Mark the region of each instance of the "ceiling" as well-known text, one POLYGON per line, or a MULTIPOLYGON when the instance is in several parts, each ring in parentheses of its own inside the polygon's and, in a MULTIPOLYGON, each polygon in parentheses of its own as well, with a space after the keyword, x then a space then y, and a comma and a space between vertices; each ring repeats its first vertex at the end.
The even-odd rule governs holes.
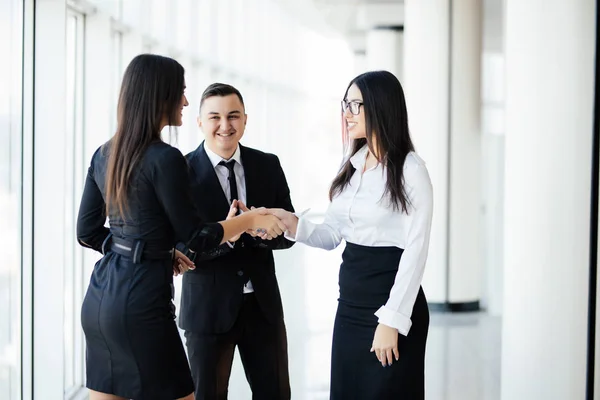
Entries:
POLYGON ((278 0, 282 6, 292 12, 313 28, 332 34, 340 35, 346 39, 356 51, 364 51, 366 31, 377 27, 404 26, 404 0, 278 0))

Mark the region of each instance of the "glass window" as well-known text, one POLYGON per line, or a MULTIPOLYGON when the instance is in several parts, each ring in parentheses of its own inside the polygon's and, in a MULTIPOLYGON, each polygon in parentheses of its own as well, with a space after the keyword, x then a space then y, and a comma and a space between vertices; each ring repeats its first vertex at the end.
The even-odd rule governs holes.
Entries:
POLYGON ((91 3, 101 11, 108 13, 112 17, 119 20, 123 17, 123 5, 122 0, 112 0, 108 1, 104 0, 90 0, 91 3))
MULTIPOLYGON (((151 0, 151 12, 152 16, 151 21, 151 28, 150 32, 152 36, 160 41, 168 40, 167 32, 167 28, 170 12, 173 10, 167 6, 166 0, 151 0)), ((168 27, 171 29, 173 27, 168 27)))
POLYGON ((123 41, 123 32, 116 30, 112 30, 112 48, 111 50, 113 59, 112 62, 112 86, 111 99, 115 104, 115 105, 111 107, 111 125, 110 136, 112 136, 116 130, 117 126, 117 111, 116 102, 119 95, 123 71, 123 59, 122 55, 123 41))
POLYGON ((64 261, 64 352, 64 384, 66 397, 70 399, 72 394, 80 390, 84 383, 84 365, 85 345, 80 323, 80 309, 84 292, 83 261, 83 249, 78 245, 75 237, 77 210, 84 180, 84 140, 85 134, 83 126, 84 80, 84 60, 85 16, 70 10, 67 12, 66 25, 66 129, 64 142, 67 150, 64 167, 65 179, 65 186, 61 192, 64 196, 65 236, 63 241, 64 261))
POLYGON ((2 257, 0 264, 0 399, 21 399, 21 355, 22 351, 21 332, 21 282, 22 278, 21 251, 21 225, 22 141, 23 135, 21 123, 22 113, 22 77, 23 43, 22 39, 23 21, 23 6, 20 0, 0 1, 0 52, 3 56, 3 60, 0 64, 0 253, 2 257))
POLYGON ((134 28, 138 32, 146 33, 149 29, 149 24, 150 8, 142 5, 142 0, 127 0, 121 2, 121 18, 122 22, 134 28))
POLYGON ((212 30, 216 27, 216 16, 217 10, 216 1, 210 0, 196 0, 198 4, 195 17, 196 19, 194 26, 197 36, 194 45, 195 49, 200 55, 207 56, 214 54, 216 47, 216 32, 212 30))
MULTIPOLYGON (((175 32, 175 38, 174 43, 176 47, 183 50, 188 49, 192 49, 196 44, 194 38, 197 34, 197 27, 192 22, 198 12, 198 5, 197 1, 185 0, 176 0, 176 22, 173 24, 175 32)), ((195 49, 192 53, 196 53, 195 49)))
POLYGON ((235 50, 232 34, 232 29, 234 29, 234 24, 232 24, 233 10, 231 1, 227 0, 219 0, 217 4, 216 27, 215 31, 216 33, 216 54, 214 53, 218 62, 226 65, 231 62, 231 55, 235 50))

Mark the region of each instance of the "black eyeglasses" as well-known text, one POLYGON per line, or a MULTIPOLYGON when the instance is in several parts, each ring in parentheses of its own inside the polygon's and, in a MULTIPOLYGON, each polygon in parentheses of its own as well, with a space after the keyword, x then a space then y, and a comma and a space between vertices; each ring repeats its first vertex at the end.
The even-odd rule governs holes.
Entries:
POLYGON ((345 99, 341 101, 342 114, 343 113, 345 113, 347 109, 350 109, 351 114, 355 115, 359 115, 360 111, 360 106, 364 104, 363 103, 358 101, 351 101, 349 102, 345 99))

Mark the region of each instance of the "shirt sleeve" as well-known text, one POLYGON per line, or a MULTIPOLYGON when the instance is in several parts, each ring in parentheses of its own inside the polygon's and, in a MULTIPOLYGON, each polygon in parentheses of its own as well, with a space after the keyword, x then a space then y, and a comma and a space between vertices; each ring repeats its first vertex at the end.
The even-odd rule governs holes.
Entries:
POLYGON ((342 237, 340 232, 339 225, 335 219, 332 209, 332 203, 330 203, 324 219, 323 223, 317 224, 310 221, 306 216, 308 209, 298 215, 298 223, 295 237, 286 236, 286 238, 314 247, 329 250, 335 249, 341 243, 342 237))
POLYGON ((84 247, 93 249, 101 253, 103 252, 103 245, 109 234, 109 229, 104 226, 106 221, 106 207, 104 199, 95 179, 94 174, 94 161, 99 150, 97 150, 92 159, 86 178, 77 218, 77 239, 79 244, 84 247))
POLYGON ((387 302, 375 314, 378 318, 380 323, 398 329, 399 333, 406 336, 412 324, 411 320, 412 310, 421 285, 428 252, 433 208, 433 191, 429 175, 424 165, 418 164, 405 172, 405 183, 410 204, 407 219, 407 236, 404 250, 390 295, 387 302))

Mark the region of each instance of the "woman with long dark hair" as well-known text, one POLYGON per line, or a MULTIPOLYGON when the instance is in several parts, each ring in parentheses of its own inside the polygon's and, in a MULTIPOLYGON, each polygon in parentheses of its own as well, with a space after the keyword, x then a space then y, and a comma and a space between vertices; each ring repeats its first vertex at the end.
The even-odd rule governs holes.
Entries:
POLYGON ((351 142, 351 152, 333 181, 329 194, 331 202, 322 225, 282 210, 270 210, 288 226, 287 237, 308 245, 330 250, 338 246, 343 239, 346 243, 339 275, 340 294, 333 335, 331 375, 331 400, 403 399, 418 400, 424 398, 424 361, 429 322, 429 311, 421 283, 428 251, 432 214, 432 187, 424 161, 415 153, 409 132, 404 94, 400 83, 394 75, 385 71, 363 73, 350 82, 342 102, 343 127, 347 143, 351 142))
POLYGON ((182 272, 193 266, 183 254, 172 250, 177 242, 183 242, 192 253, 206 251, 247 230, 260 230, 271 238, 280 235, 285 227, 275 216, 265 214, 265 210, 252 211, 220 223, 202 223, 191 200, 186 161, 180 151, 161 140, 161 131, 166 126, 181 126, 182 110, 188 104, 185 93, 184 68, 172 58, 146 54, 134 58, 125 71, 118 103, 118 128, 113 138, 97 150, 91 160, 81 202, 77 225, 77 237, 81 245, 101 252, 104 256, 95 266, 82 307, 81 318, 87 345, 86 361, 87 381, 91 400, 118 399, 193 399, 194 387, 184 350, 174 319, 172 300, 173 271, 182 272), (103 227, 108 216, 110 228, 103 227))

